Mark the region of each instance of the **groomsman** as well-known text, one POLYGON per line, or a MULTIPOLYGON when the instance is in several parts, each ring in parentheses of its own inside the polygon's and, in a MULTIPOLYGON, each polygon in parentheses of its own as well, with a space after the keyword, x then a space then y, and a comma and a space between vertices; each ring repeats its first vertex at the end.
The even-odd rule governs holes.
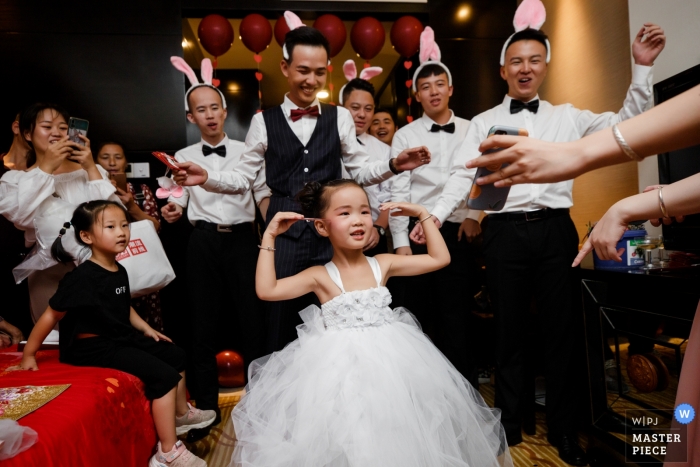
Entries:
MULTIPOLYGON (((194 226, 187 249, 188 293, 190 300, 193 353, 194 384, 190 391, 199 409, 217 411, 217 417, 212 426, 220 423, 218 396, 219 391, 216 352, 232 347, 241 353, 247 368, 251 361, 264 355, 264 317, 261 304, 255 293, 255 274, 258 250, 258 239, 254 224, 257 203, 263 214, 269 201, 270 191, 265 182, 265 169, 258 172, 251 189, 238 196, 229 195, 226 186, 219 184, 206 184, 186 187, 182 197, 171 196, 161 211, 164 219, 170 223, 177 221, 187 207, 187 218, 194 226), (223 345, 217 337, 223 334, 230 336, 223 345)), ((242 142, 230 140, 224 132, 224 123, 227 113, 223 96, 213 87, 201 85, 189 91, 187 118, 201 131, 201 141, 177 152, 174 157, 182 163, 194 163, 212 173, 231 170, 240 163, 244 147, 242 142)), ((203 438, 211 427, 192 430, 188 433, 188 441, 203 438)))
MULTIPOLYGON (((342 90, 342 105, 349 110, 354 122, 358 142, 369 155, 371 161, 389 161, 391 157, 391 147, 368 133, 369 128, 374 116, 374 87, 368 80, 356 78, 348 82, 342 90)), ((391 200, 391 179, 376 185, 366 187, 365 190, 368 195, 374 223, 374 228, 370 235, 368 243, 365 248, 365 254, 369 256, 388 252, 387 235, 389 228, 389 211, 379 211, 379 205, 391 200)))
MULTIPOLYGON (((577 253, 578 235, 570 216, 573 180, 559 183, 512 186, 504 209, 498 212, 488 212, 488 223, 483 240, 489 291, 495 311, 498 339, 496 349, 496 406, 502 410, 501 420, 510 446, 522 442, 521 428, 527 404, 532 404, 532 381, 526 381, 526 350, 529 345, 523 332, 530 317, 529 306, 534 297, 547 355, 545 374, 547 386, 546 411, 549 442, 558 448, 560 457, 570 465, 587 465, 585 453, 578 444, 576 432, 576 404, 571 386, 574 326, 574 302, 580 294, 580 285, 575 284, 571 264, 577 253)), ((648 23, 642 27, 632 45, 634 64, 631 84, 622 108, 618 113, 608 112, 600 114, 578 109, 570 104, 554 105, 539 99, 538 91, 546 76, 550 50, 548 37, 537 29, 528 28, 514 34, 504 45, 500 74, 508 85, 508 93, 501 104, 473 118, 449 179, 431 213, 441 222, 463 205, 473 181, 475 170, 466 170, 465 165, 468 160, 479 156, 478 147, 494 124, 527 129, 531 137, 552 142, 573 141, 643 112, 651 99, 651 66, 665 45, 664 31, 658 26, 648 23)))
MULTIPOLYGON (((480 233, 479 223, 467 217, 470 212, 463 201, 448 217, 438 224, 451 256, 451 262, 449 266, 435 272, 403 279, 404 300, 408 308, 416 315, 424 330, 450 361, 474 387, 478 387, 478 377, 470 345, 475 339, 471 337, 470 316, 470 283, 476 279, 473 269, 474 258, 471 240, 480 233)), ((432 155, 431 164, 397 176, 392 181, 392 201, 405 201, 422 205, 429 210, 433 208, 454 162, 454 155, 461 145, 469 127, 469 121, 455 116, 448 103, 453 89, 450 72, 445 65, 438 61, 426 61, 414 73, 414 89, 416 101, 420 102, 424 112, 422 117, 398 130, 393 139, 392 150, 395 154, 418 144, 426 144, 432 155)), ((427 253, 426 247, 409 240, 409 218, 391 216, 389 222, 396 253, 406 255, 427 253)))
MULTIPOLYGON (((279 211, 302 211, 294 196, 310 181, 324 182, 341 178, 342 165, 359 184, 367 186, 381 183, 394 175, 430 163, 430 155, 426 148, 420 147, 404 151, 388 161, 369 162, 369 157, 357 140, 354 122, 346 108, 320 103, 315 94, 325 87, 330 46, 320 31, 302 25, 287 32, 283 49, 284 58, 280 65, 289 87, 283 103, 255 115, 252 120, 240 162, 235 167, 224 170, 210 171, 195 163, 181 164, 182 171, 174 176, 175 180, 182 185, 216 187, 232 194, 244 194, 248 192, 261 168, 266 167, 267 183, 272 193, 267 214, 267 222, 279 211)), ((291 276, 311 266, 324 264, 332 258, 332 248, 327 238, 320 237, 311 222, 297 222, 284 234, 276 238, 275 252, 264 251, 275 256, 275 265, 278 278, 291 276)), ((294 300, 268 303, 267 330, 267 352, 279 350, 296 338, 296 326, 302 322, 297 313, 310 304, 319 304, 313 293, 294 300)))

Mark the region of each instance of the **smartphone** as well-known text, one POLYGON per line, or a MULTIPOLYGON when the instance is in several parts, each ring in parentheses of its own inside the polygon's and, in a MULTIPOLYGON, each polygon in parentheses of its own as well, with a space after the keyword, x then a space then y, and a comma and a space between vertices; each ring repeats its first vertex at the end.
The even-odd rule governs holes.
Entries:
POLYGON ((126 174, 124 173, 112 173, 111 175, 110 173, 110 178, 116 182, 116 186, 123 191, 128 192, 127 179, 126 174))
POLYGON ((84 146, 85 144, 83 140, 79 138, 79 135, 87 136, 88 129, 89 123, 87 120, 70 117, 69 121, 69 125, 68 132, 69 140, 76 143, 84 146))
MULTIPOLYGON (((479 167, 472 185, 469 195, 467 204, 470 209, 494 211, 499 211, 504 207, 510 190, 510 186, 498 188, 492 184, 484 185, 476 185, 476 179, 494 173, 508 165, 509 164, 497 164, 485 167, 479 167)), ((488 137, 495 135, 529 136, 527 130, 519 128, 496 125, 489 130, 488 137)), ((485 152, 484 155, 499 151, 502 149, 495 148, 485 152)))

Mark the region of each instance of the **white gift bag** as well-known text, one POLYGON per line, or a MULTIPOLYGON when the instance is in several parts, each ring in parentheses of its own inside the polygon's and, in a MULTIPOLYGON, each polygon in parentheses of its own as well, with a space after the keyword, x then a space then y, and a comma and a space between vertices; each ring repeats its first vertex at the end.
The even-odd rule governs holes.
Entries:
POLYGON ((163 288, 175 278, 175 274, 164 251, 163 247, 153 224, 149 219, 130 223, 131 238, 127 247, 116 259, 127 271, 129 278, 129 284, 132 297, 143 296, 163 288))

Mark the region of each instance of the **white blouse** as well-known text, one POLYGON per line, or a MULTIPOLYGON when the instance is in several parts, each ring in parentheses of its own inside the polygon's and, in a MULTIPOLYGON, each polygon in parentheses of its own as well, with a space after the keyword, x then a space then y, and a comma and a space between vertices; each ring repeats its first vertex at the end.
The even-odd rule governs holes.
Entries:
POLYGON ((36 242, 36 234, 34 230, 34 220, 43 203, 55 197, 63 200, 76 206, 84 202, 101 199, 107 199, 119 202, 118 197, 114 194, 116 190, 108 178, 108 172, 101 167, 97 166, 104 179, 89 181, 87 172, 81 169, 67 173, 55 175, 48 174, 37 167, 29 171, 12 170, 5 173, 0 180, 0 213, 13 223, 15 227, 25 232, 25 243, 29 247, 36 242))

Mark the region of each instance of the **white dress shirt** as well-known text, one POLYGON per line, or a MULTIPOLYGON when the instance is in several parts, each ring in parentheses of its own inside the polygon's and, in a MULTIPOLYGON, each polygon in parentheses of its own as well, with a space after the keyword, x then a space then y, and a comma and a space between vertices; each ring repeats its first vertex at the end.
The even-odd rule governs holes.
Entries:
MULTIPOLYGON (((448 123, 455 123, 455 132, 451 134, 443 131, 431 132, 432 125, 437 123, 425 115, 397 131, 392 142, 392 152, 395 156, 404 149, 423 145, 428 147, 431 153, 431 162, 414 170, 401 173, 392 180, 391 193, 392 202, 404 201, 418 204, 432 210, 440 195, 443 187, 450 175, 450 171, 454 164, 454 158, 464 139, 470 125, 470 121, 454 116, 453 111, 448 123)), ((404 216, 390 216, 389 223, 395 248, 410 246, 409 237, 409 219, 404 216)), ((469 211, 464 200, 446 219, 451 222, 460 223, 466 218, 469 211)))
MULTIPOLYGON (((640 114, 645 110, 652 97, 652 84, 651 67, 634 65, 632 81, 622 108, 618 113, 608 112, 597 114, 590 111, 577 109, 572 104, 553 105, 546 101, 540 101, 539 109, 536 114, 525 109, 515 114, 510 113, 511 97, 506 96, 501 104, 473 118, 462 147, 458 152, 449 178, 435 207, 431 213, 440 220, 446 219, 455 208, 462 205, 471 188, 477 169, 466 169, 465 164, 470 160, 480 156, 478 149, 481 142, 486 139, 490 128, 495 125, 501 125, 527 129, 530 137, 552 142, 565 142, 574 141, 593 133, 640 114)), ((572 194, 573 180, 547 184, 524 184, 512 186, 505 205, 501 212, 531 211, 546 208, 570 208, 573 204, 572 194)), ((478 220, 480 211, 471 210, 469 217, 478 220)))
MULTIPOLYGON (((272 194, 266 183, 265 168, 263 163, 255 178, 252 191, 248 190, 242 194, 223 183, 206 183, 201 186, 184 187, 183 197, 177 198, 171 196, 168 200, 188 209, 187 213, 189 221, 193 224, 200 220, 218 224, 237 224, 255 221, 255 203, 259 204, 264 199, 272 194), (230 196, 235 193, 239 196, 230 196)), ((204 157, 202 150, 203 145, 211 146, 203 141, 187 147, 177 152, 174 157, 181 162, 191 161, 206 169, 210 178, 215 175, 235 170, 241 163, 241 158, 244 148, 244 143, 230 139, 226 135, 217 146, 225 145, 227 150, 226 156, 222 157, 214 153, 204 157)))
POLYGON ((109 180, 108 172, 97 164, 97 168, 104 179, 90 181, 87 172, 82 169, 57 175, 49 174, 37 167, 29 171, 11 170, 5 173, 0 180, 0 214, 3 215, 19 229, 25 232, 25 243, 28 247, 36 242, 36 236, 34 220, 41 212, 48 208, 48 204, 55 198, 59 198, 77 207, 81 203, 94 200, 107 199, 121 203, 118 197, 114 194, 116 190, 109 180))
MULTIPOLYGON (((366 132, 356 137, 368 154, 371 162, 380 161, 388 162, 391 158, 391 147, 366 132)), ((375 185, 365 187, 370 203, 373 221, 376 221, 380 214, 379 207, 380 204, 390 201, 391 197, 391 185, 393 178, 375 185)))
MULTIPOLYGON (((253 118, 246 138, 244 151, 240 162, 236 167, 229 170, 209 173, 209 177, 203 187, 212 191, 241 194, 248 191, 258 172, 263 166, 268 139, 266 127, 262 113, 257 113, 253 118)), ((382 161, 370 163, 368 155, 357 141, 354 122, 348 110, 342 107, 337 106, 337 121, 341 147, 342 163, 353 179, 363 186, 378 184, 394 175, 389 168, 389 163, 382 161)), ((294 133, 305 146, 308 142, 316 126, 317 118, 313 116, 305 115, 295 122, 290 119, 291 110, 300 108, 291 101, 287 95, 282 105, 282 110, 289 125, 294 133)), ((319 105, 319 114, 321 109, 317 98, 312 105, 319 105)))

